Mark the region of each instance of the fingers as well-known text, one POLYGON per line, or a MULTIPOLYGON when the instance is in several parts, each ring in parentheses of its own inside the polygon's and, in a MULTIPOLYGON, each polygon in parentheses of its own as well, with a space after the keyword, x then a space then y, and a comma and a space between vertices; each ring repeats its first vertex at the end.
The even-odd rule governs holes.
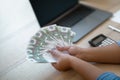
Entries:
POLYGON ((57 49, 61 51, 66 51, 71 47, 69 46, 62 47, 60 46, 56 46, 57 49))
POLYGON ((53 65, 57 70, 59 67, 60 66, 56 63, 52 63, 52 67, 53 65))
POLYGON ((53 57, 57 58, 60 57, 61 52, 57 50, 50 50, 49 52, 51 53, 53 57))
POLYGON ((74 55, 80 52, 80 48, 77 46, 71 46, 68 50, 69 54, 74 55))
POLYGON ((66 47, 56 46, 56 48, 60 51, 67 51, 69 54, 74 55, 75 55, 80 52, 80 48, 78 46, 72 45, 74 46, 64 46, 66 47))
POLYGON ((56 69, 60 71, 65 71, 63 70, 65 69, 60 67, 62 66, 57 63, 52 63, 52 66, 56 69))

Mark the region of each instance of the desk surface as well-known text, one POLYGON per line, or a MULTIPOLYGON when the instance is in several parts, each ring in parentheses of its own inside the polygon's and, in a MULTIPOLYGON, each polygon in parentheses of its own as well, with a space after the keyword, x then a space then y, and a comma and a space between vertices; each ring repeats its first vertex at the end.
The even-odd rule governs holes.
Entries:
MULTIPOLYGON (((26 57, 25 52, 26 47, 30 38, 39 28, 34 26, 38 26, 37 23, 33 23, 35 22, 31 23, 27 26, 32 26, 30 27, 26 27, 20 31, 18 33, 17 31, 15 35, 10 35, 11 37, 6 38, 9 40, 2 40, 0 47, 0 52, 1 50, 0 57, 0 80, 83 80, 81 76, 76 73, 76 72, 72 70, 65 72, 60 72, 54 69, 49 63, 43 64, 34 63, 27 60, 24 58, 26 57)), ((102 24, 100 26, 90 33, 76 44, 82 47, 90 47, 88 43, 88 39, 89 41, 90 39, 98 34, 102 33, 116 40, 120 40, 120 33, 115 32, 110 29, 108 29, 107 25, 112 25, 117 27, 120 28, 120 24, 113 22, 110 19, 108 20, 102 24)), ((100 9, 106 10, 109 11, 113 13, 120 9, 120 0, 104 0, 106 1, 100 0, 84 0, 80 3, 87 5, 99 8, 100 9)), ((106 71, 111 71, 116 73, 116 74, 120 75, 120 65, 108 64, 97 64, 94 66, 96 66, 106 71)))

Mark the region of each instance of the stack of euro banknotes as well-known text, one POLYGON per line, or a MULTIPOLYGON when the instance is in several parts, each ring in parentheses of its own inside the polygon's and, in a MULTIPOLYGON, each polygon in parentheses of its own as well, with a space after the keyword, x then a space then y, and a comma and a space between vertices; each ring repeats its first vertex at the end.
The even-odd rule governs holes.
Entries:
POLYGON ((50 52, 47 50, 51 50, 56 48, 56 46, 69 46, 73 45, 73 41, 72 41, 75 35, 75 32, 72 31, 71 28, 63 26, 59 26, 59 25, 54 24, 52 25, 46 26, 42 28, 31 37, 31 39, 28 44, 27 49, 27 58, 32 61, 34 62, 43 63, 49 63, 56 62, 56 61, 55 57, 54 59, 50 52))

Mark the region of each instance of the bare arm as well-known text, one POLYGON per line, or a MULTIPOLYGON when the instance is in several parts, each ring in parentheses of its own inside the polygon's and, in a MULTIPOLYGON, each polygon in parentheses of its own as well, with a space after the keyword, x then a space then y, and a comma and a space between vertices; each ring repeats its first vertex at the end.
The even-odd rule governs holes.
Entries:
POLYGON ((112 44, 104 47, 97 47, 85 48, 81 48, 77 46, 73 46, 63 47, 58 47, 59 50, 66 50, 72 55, 87 61, 95 62, 110 63, 120 63, 120 46, 119 46, 116 44, 112 44))
POLYGON ((63 54, 60 52, 56 50, 52 51, 51 50, 51 54, 57 59, 57 62, 52 64, 56 69, 61 71, 66 70, 71 68, 78 72, 85 80, 96 80, 96 79, 100 74, 105 73, 103 71, 89 63, 86 62, 82 60, 68 54, 63 54))
POLYGON ((73 69, 79 73, 85 80, 97 80, 98 76, 99 76, 103 73, 105 72, 100 69, 96 67, 91 64, 77 58, 75 58, 70 60, 73 60, 71 61, 71 65, 72 69, 73 69))
POLYGON ((86 53, 82 55, 81 54, 81 58, 88 61, 98 62, 107 63, 120 63, 120 48, 117 44, 113 44, 108 46, 103 47, 99 47, 89 48, 83 49, 83 53, 86 53))

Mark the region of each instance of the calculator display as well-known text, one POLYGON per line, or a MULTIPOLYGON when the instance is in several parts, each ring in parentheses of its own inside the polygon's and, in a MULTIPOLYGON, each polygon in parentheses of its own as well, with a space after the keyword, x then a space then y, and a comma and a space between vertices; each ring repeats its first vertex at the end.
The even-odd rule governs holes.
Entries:
POLYGON ((93 42, 96 46, 99 42, 100 44, 102 40, 103 41, 105 38, 106 37, 100 36, 93 41, 93 42))

